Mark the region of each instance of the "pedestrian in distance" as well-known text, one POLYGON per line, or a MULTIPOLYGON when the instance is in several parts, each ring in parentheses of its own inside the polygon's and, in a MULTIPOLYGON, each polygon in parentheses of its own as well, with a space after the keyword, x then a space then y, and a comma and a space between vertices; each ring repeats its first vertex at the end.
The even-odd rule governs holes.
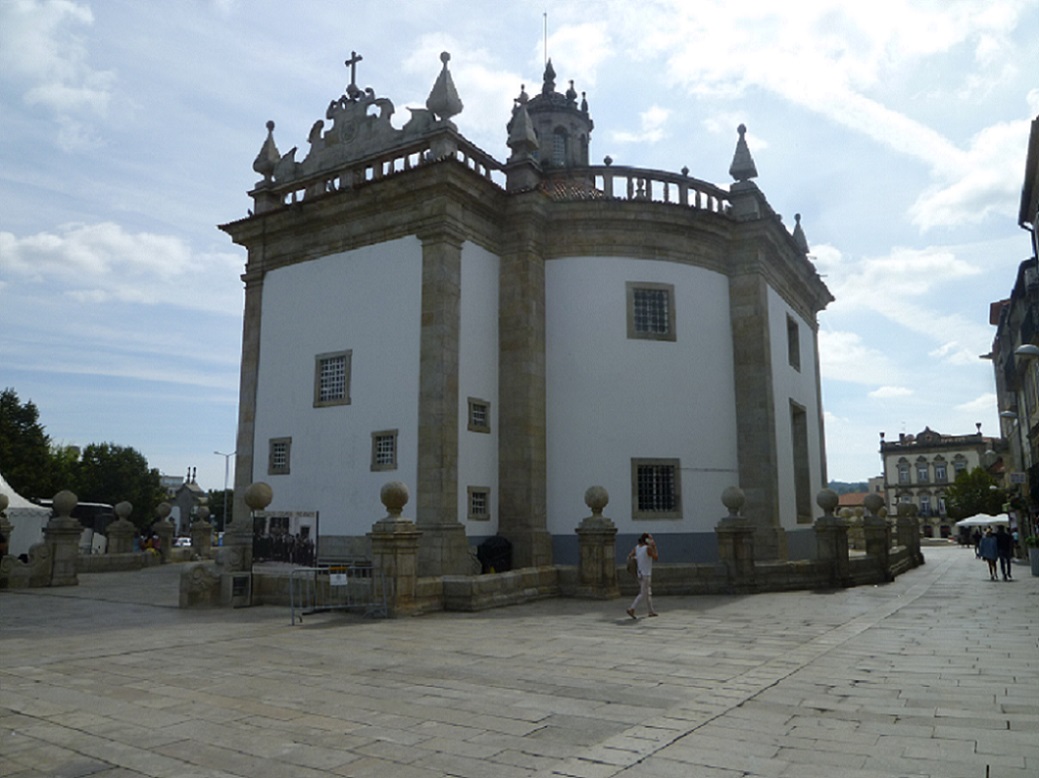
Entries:
POLYGON ((1003 525, 998 525, 995 537, 1000 570, 1003 580, 1007 581, 1012 579, 1012 560, 1014 549, 1014 544, 1012 536, 1008 533, 1003 525))
POLYGON ((997 567, 998 550, 996 538, 992 532, 991 528, 987 528, 979 543, 979 556, 987 562, 991 581, 997 581, 996 573, 997 567))
POLYGON ((655 541, 650 533, 643 533, 639 538, 636 546, 629 552, 628 559, 635 559, 637 566, 637 575, 641 589, 626 613, 633 619, 637 619, 636 609, 644 600, 648 609, 648 616, 653 617, 658 615, 653 608, 651 586, 651 582, 653 562, 658 559, 658 553, 655 541))

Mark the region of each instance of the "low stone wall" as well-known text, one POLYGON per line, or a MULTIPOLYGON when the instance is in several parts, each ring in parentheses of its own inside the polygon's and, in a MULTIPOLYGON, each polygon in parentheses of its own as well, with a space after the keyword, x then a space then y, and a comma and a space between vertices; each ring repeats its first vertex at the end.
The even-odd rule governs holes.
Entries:
POLYGON ((501 573, 471 576, 443 576, 443 609, 450 611, 476 611, 560 596, 559 568, 552 566, 527 568, 501 573))
POLYGON ((139 570, 143 568, 161 564, 161 557, 157 554, 146 552, 133 552, 131 553, 80 555, 77 560, 77 574, 100 573, 139 570))

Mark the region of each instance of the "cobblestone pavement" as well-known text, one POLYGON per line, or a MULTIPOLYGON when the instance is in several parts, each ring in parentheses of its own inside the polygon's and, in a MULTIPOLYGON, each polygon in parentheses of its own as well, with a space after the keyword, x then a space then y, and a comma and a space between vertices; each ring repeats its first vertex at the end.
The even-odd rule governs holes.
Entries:
POLYGON ((797 592, 751 596, 657 597, 660 618, 632 621, 623 613, 628 601, 555 600, 475 614, 440 614, 380 622, 343 614, 324 614, 290 627, 287 607, 183 612, 175 606, 177 566, 82 577, 80 587, 0 593, 0 776, 129 778, 134 776, 315 778, 329 776, 528 778, 555 776, 668 778, 940 776, 944 778, 1036 778, 1039 774, 1039 578, 1017 564, 1014 582, 992 582, 969 548, 925 547, 927 564, 886 586, 827 592, 797 592))

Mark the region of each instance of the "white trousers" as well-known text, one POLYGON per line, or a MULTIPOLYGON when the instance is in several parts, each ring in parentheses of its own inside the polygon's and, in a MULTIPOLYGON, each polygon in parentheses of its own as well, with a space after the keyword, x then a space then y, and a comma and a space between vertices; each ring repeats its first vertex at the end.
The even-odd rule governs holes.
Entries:
POLYGON ((651 580, 651 576, 639 576, 640 587, 640 591, 631 605, 630 610, 636 610, 639 604, 645 601, 650 613, 654 612, 654 608, 652 603, 651 580))

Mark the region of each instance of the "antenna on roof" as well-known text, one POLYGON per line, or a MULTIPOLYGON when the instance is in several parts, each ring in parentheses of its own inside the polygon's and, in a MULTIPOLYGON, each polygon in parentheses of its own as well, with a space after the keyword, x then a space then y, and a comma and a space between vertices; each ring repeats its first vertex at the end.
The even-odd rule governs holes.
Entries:
POLYGON ((544 28, 544 60, 543 64, 547 65, 548 56, 547 55, 547 12, 543 12, 544 28))

